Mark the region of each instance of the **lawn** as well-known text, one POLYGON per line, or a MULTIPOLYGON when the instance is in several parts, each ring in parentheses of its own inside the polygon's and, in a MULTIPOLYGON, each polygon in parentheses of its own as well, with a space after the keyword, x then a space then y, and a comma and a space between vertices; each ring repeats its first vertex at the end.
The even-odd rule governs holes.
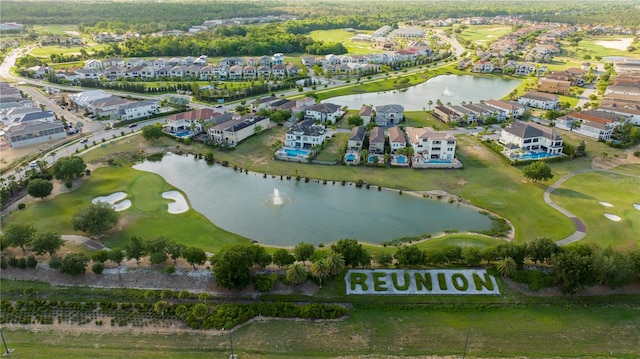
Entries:
POLYGON ((49 58, 51 54, 74 55, 79 55, 81 49, 85 49, 89 53, 96 51, 107 49, 107 45, 95 45, 93 46, 47 46, 37 47, 30 51, 29 54, 36 57, 44 57, 49 58))
POLYGON ((315 159, 319 161, 332 162, 340 161, 342 152, 346 146, 350 134, 344 133, 336 133, 323 148, 315 159))
POLYGON ((69 24, 67 25, 55 25, 34 25, 33 28, 35 31, 41 34, 47 34, 69 36, 88 37, 88 35, 80 33, 79 34, 78 25, 69 24))
POLYGON ((382 53, 383 50, 373 49, 370 42, 355 41, 351 41, 351 38, 356 35, 357 32, 351 32, 341 29, 337 29, 333 30, 321 30, 313 31, 308 34, 313 40, 327 42, 338 42, 343 44, 348 51, 349 54, 357 54, 361 55, 375 53, 382 53))
POLYGON ((625 56, 632 57, 640 55, 640 49, 637 43, 635 45, 636 49, 632 52, 627 51, 625 46, 625 50, 617 49, 615 43, 621 40, 633 38, 633 36, 622 36, 618 35, 616 36, 600 36, 584 37, 582 41, 580 41, 577 48, 569 48, 577 53, 578 57, 582 54, 588 54, 593 58, 597 56, 603 57, 608 56, 625 56), (605 44, 598 44, 601 40, 605 44))
POLYGON ((279 320, 260 321, 238 328, 229 335, 225 332, 199 332, 162 334, 128 333, 104 334, 77 333, 71 334, 53 330, 34 333, 19 329, 4 329, 5 338, 20 357, 41 357, 45 351, 47 358, 87 357, 98 358, 124 357, 149 358, 200 358, 204 355, 215 358, 228 358, 231 339, 236 354, 241 358, 357 357, 374 354, 414 357, 432 355, 462 355, 467 344, 467 355, 475 357, 600 357, 637 358, 640 316, 636 309, 621 305, 584 307, 568 304, 561 307, 557 305, 501 306, 482 305, 478 306, 404 306, 384 305, 379 307, 356 305, 348 319, 328 322, 279 320))
POLYGON ((120 225, 124 228, 100 238, 100 241, 109 247, 123 247, 131 237, 136 236, 146 239, 158 236, 164 236, 189 246, 196 246, 212 253, 226 245, 238 243, 248 243, 246 239, 218 228, 193 209, 181 214, 168 214, 167 209, 167 201, 161 197, 161 193, 175 188, 171 186, 158 175, 140 171, 127 167, 99 167, 74 191, 60 195, 54 199, 27 206, 25 210, 13 212, 9 220, 27 223, 31 223, 39 229, 50 229, 65 234, 74 234, 83 235, 84 233, 73 230, 70 219, 76 211, 88 205, 93 198, 121 191, 126 192, 132 203, 131 208, 121 212, 120 225))
POLYGON ((504 35, 512 31, 512 28, 508 26, 488 25, 471 25, 464 29, 461 34, 456 34, 460 38, 477 43, 483 45, 488 42, 490 42, 498 39, 504 35))
POLYGON ((637 176, 640 171, 640 166, 634 165, 635 174, 625 175, 615 173, 597 172, 579 174, 566 181, 557 189, 552 192, 551 198, 558 204, 576 215, 584 221, 587 227, 587 235, 580 243, 595 243, 603 247, 611 246, 619 250, 627 250, 638 246, 637 241, 629 241, 633 238, 637 239, 640 232, 640 210, 634 208, 632 203, 640 203, 640 194, 638 190, 640 186, 640 180, 637 176), (621 220, 617 222, 608 219, 604 216, 605 212, 619 216, 621 220), (606 207, 598 202, 605 202, 614 206, 606 207))
POLYGON ((431 113, 422 111, 407 111, 404 115, 405 119, 405 123, 407 127, 430 127, 442 130, 448 126, 433 116, 431 113))

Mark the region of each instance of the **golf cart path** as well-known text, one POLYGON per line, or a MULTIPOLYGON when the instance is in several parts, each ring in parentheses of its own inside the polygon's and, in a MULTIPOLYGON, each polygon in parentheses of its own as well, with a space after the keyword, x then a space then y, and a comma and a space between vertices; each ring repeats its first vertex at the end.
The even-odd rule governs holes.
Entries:
POLYGON ((549 197, 552 192, 566 181, 576 175, 591 172, 603 172, 640 178, 640 175, 634 175, 610 170, 598 169, 585 169, 569 173, 547 188, 543 195, 543 198, 546 203, 573 221, 576 227, 575 232, 569 236, 556 242, 559 245, 566 245, 581 240, 587 234, 587 228, 585 223, 575 215, 557 204, 549 197))

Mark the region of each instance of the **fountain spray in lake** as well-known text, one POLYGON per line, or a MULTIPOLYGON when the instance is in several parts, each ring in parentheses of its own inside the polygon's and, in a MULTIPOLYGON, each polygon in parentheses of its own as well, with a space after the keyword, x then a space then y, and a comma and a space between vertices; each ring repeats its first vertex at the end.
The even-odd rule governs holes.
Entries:
POLYGON ((449 89, 447 85, 443 91, 443 96, 449 97, 453 96, 452 92, 449 89))
POLYGON ((274 188, 273 190, 273 194, 269 195, 268 199, 264 202, 266 205, 271 206, 278 207, 282 206, 291 202, 291 199, 285 195, 281 194, 279 190, 280 189, 274 188))
POLYGON ((282 197, 281 197, 278 189, 276 188, 274 188, 272 201, 274 205, 278 206, 283 204, 282 197))

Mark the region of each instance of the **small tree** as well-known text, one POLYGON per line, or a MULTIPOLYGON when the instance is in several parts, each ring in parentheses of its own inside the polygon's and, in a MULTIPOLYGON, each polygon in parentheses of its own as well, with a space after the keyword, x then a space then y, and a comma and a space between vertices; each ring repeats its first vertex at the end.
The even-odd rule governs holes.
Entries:
POLYGON ((166 301, 162 300, 159 301, 154 304, 154 311, 159 314, 163 317, 165 312, 168 308, 168 304, 166 301))
POLYGON ((121 263, 125 256, 125 254, 123 250, 119 248, 115 248, 108 252, 108 259, 112 261, 118 265, 121 263))
POLYGON ((299 244, 295 246, 293 251, 296 258, 296 260, 301 261, 304 263, 306 260, 310 259, 315 251, 315 247, 311 244, 300 242, 299 244))
POLYGON ((138 265, 140 258, 146 254, 146 249, 143 242, 141 238, 135 236, 131 238, 130 242, 125 245, 125 249, 127 258, 131 259, 135 259, 138 265))
POLYGON ((77 156, 71 157, 64 157, 55 162, 52 168, 52 172, 56 179, 62 180, 63 179, 71 179, 82 176, 82 175, 86 169, 86 165, 83 160, 83 159, 77 156))
POLYGON ((501 259, 497 261, 496 266, 496 270, 504 277, 511 277, 515 274, 517 269, 517 265, 514 259, 510 257, 506 257, 501 259))
POLYGON ((73 276, 84 274, 86 270, 86 266, 90 259, 85 255, 81 253, 72 253, 63 258, 60 270, 63 273, 69 274, 73 276))
POLYGON ((43 199, 52 193, 53 185, 50 181, 43 179, 37 178, 29 181, 27 188, 27 192, 30 196, 43 199))
POLYGON ((522 170, 523 175, 527 178, 531 179, 534 183, 541 180, 545 181, 554 177, 553 176, 551 169, 545 162, 541 161, 536 161, 525 167, 522 170))
POLYGON ((52 257, 60 248, 64 242, 59 234, 50 230, 45 230, 36 233, 31 244, 32 245, 32 249, 36 254, 41 255, 47 253, 52 257))
POLYGON ((360 116, 356 115, 352 115, 348 117, 347 118, 347 123, 351 126, 362 126, 364 122, 364 121, 360 116))
POLYGON ((101 262, 95 262, 92 266, 91 268, 92 272, 99 275, 100 273, 101 275, 104 270, 104 264, 101 262))
POLYGON ((4 241, 10 245, 14 247, 18 247, 22 248, 24 254, 26 252, 26 246, 30 244, 33 238, 36 233, 36 229, 32 226, 23 224, 15 223, 11 223, 4 228, 4 241))
POLYGON ((72 216, 72 223, 75 230, 80 230, 95 235, 104 233, 113 228, 118 223, 119 215, 110 204, 103 202, 98 202, 82 209, 81 209, 72 216))
POLYGON ((161 124, 157 123, 156 124, 148 125, 143 127, 142 130, 142 136, 147 140, 153 141, 163 136, 163 133, 161 124))
POLYGON ((287 250, 283 248, 281 248, 276 250, 273 254, 273 263, 279 266, 280 267, 292 264, 295 262, 295 257, 287 250))
POLYGON ((374 261, 381 267, 385 267, 392 263, 393 258, 391 254, 383 252, 379 252, 374 255, 374 261))
POLYGON ((188 263, 192 265, 195 271, 195 265, 201 265, 205 263, 207 259, 206 253, 202 249, 195 247, 188 247, 183 251, 182 255, 188 263))

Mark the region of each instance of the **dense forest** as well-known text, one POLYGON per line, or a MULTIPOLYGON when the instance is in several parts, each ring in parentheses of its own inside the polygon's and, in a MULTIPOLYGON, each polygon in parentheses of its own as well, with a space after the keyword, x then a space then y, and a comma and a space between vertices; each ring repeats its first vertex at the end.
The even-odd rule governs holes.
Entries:
POLYGON ((2 21, 15 21, 27 24, 79 24, 84 27, 108 28, 112 31, 135 31, 146 33, 168 29, 186 29, 192 25, 201 25, 205 20, 287 14, 303 19, 330 17, 336 27, 356 23, 365 28, 370 28, 381 22, 390 23, 412 20, 455 18, 477 16, 520 15, 531 20, 562 22, 574 24, 603 24, 633 26, 640 26, 640 10, 637 1, 625 0, 610 1, 590 0, 583 1, 571 0, 561 2, 546 0, 515 1, 509 2, 495 0, 483 1, 472 0, 406 1, 366 1, 362 0, 346 1, 296 1, 292 0, 254 1, 170 1, 162 2, 140 1, 96 2, 64 1, 26 1, 4 0, 2 4, 2 21))

